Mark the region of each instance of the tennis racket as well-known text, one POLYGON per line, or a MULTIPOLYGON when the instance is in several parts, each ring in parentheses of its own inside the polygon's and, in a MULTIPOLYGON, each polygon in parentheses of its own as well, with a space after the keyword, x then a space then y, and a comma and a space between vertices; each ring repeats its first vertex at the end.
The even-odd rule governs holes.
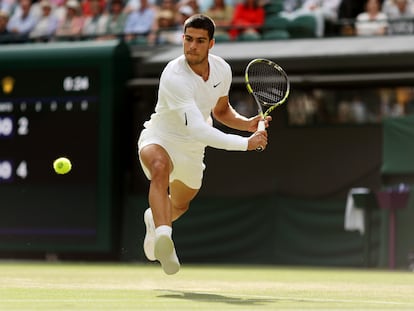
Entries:
MULTIPOLYGON (((245 72, 245 80, 248 92, 253 96, 258 106, 258 112, 262 117, 263 120, 259 121, 258 126, 258 130, 265 130, 265 125, 264 118, 277 107, 286 102, 290 91, 290 84, 288 76, 280 66, 270 60, 264 59, 253 59, 247 66, 245 72), (263 107, 268 109, 263 113, 263 107)), ((264 149, 259 147, 256 151, 261 151, 264 149)))

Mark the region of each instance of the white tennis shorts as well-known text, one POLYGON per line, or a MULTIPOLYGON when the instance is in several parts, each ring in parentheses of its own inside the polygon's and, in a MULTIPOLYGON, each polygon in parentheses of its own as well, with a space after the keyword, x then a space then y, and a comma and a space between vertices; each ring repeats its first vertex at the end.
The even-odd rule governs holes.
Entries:
POLYGON ((192 189, 200 189, 202 184, 203 174, 205 168, 204 159, 204 149, 193 150, 187 143, 173 142, 156 134, 151 129, 144 129, 141 133, 138 142, 138 150, 141 166, 147 178, 151 181, 151 176, 148 168, 143 163, 141 159, 140 152, 145 146, 153 144, 159 145, 165 149, 169 155, 173 164, 173 169, 170 175, 170 183, 175 180, 179 180, 192 189))

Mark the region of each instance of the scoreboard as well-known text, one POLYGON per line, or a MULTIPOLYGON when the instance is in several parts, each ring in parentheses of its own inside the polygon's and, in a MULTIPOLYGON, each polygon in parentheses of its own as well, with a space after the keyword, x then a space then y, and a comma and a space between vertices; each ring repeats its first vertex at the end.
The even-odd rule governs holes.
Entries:
POLYGON ((25 52, 16 46, 17 52, 8 54, 0 62, 10 58, 0 72, 0 250, 11 250, 57 252, 85 251, 90 252, 111 250, 114 233, 112 219, 118 196, 116 184, 120 182, 116 160, 117 143, 117 122, 120 117, 117 105, 122 105, 123 91, 127 77, 125 62, 129 57, 128 50, 119 43, 112 42, 97 44, 47 44, 26 55, 25 61, 19 61, 25 52), (62 155, 72 161, 72 171, 65 175, 57 175, 53 169, 53 161, 62 155))

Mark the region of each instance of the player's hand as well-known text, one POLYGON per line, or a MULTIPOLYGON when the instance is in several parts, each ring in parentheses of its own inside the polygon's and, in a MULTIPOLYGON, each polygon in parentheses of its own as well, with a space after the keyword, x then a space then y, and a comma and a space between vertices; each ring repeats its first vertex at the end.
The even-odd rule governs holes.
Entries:
POLYGON ((263 151, 266 148, 267 144, 267 131, 257 131, 249 137, 248 142, 248 150, 256 150, 260 147, 263 151))
MULTIPOLYGON (((259 115, 256 116, 249 119, 249 123, 250 121, 248 131, 251 132, 256 132, 257 130, 259 121, 263 120, 261 119, 263 118, 259 115)), ((271 120, 272 122, 272 117, 270 116, 266 116, 265 119, 265 128, 268 128, 270 124, 271 120)))

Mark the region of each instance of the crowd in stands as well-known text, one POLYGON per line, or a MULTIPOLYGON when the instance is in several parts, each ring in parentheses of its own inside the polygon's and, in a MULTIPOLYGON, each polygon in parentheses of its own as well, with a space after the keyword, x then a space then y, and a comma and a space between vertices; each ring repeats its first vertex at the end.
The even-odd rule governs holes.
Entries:
POLYGON ((87 40, 102 40, 120 38, 134 44, 181 44, 182 26, 186 18, 196 13, 202 13, 212 17, 217 26, 216 41, 254 40, 263 39, 282 39, 304 37, 322 37, 340 35, 354 35, 365 36, 393 34, 414 34, 414 0, 0 0, 0 43, 36 41, 87 40))

